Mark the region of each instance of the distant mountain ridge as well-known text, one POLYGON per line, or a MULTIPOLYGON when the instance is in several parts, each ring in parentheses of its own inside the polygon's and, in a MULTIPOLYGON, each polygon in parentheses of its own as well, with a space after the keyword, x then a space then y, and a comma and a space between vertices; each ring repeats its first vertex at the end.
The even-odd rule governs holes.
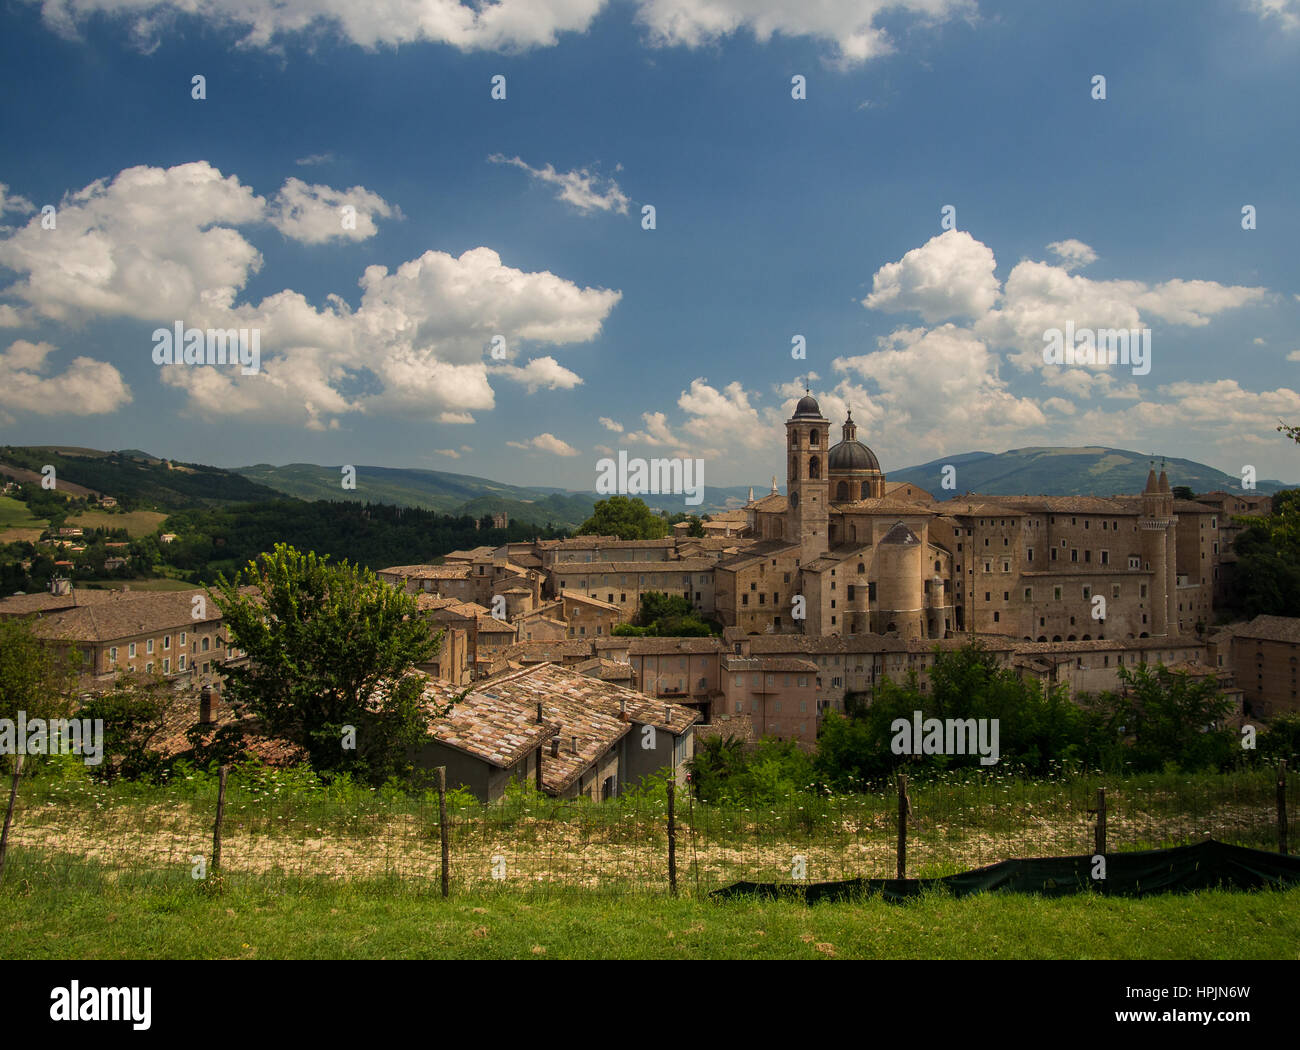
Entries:
MULTIPOLYGON (((1070 447, 1033 446, 999 453, 974 452, 944 457, 927 463, 888 472, 889 482, 908 482, 929 491, 938 499, 950 499, 969 491, 989 495, 1106 496, 1139 493, 1144 486, 1153 458, 1143 453, 1100 446, 1070 447), (945 490, 942 486, 945 466, 955 467, 955 488, 945 490)), ((1172 486, 1188 486, 1198 493, 1220 490, 1240 493, 1242 478, 1195 461, 1168 456, 1163 460, 1172 486)), ((1274 479, 1257 479, 1254 492, 1268 494, 1293 486, 1274 479)), ((1162 460, 1156 456, 1156 469, 1162 460)))
MULTIPOLYGON (((477 476, 425 469, 357 465, 357 489, 343 490, 341 467, 299 463, 280 466, 265 464, 229 469, 166 460, 135 450, 111 452, 63 446, 4 446, 0 448, 0 474, 7 465, 25 480, 35 480, 43 464, 55 464, 60 484, 153 503, 163 510, 257 502, 287 498, 361 501, 424 508, 446 514, 480 517, 504 511, 514 521, 572 529, 589 517, 599 496, 592 492, 512 485, 477 476)), ((887 473, 890 482, 911 482, 943 500, 973 491, 987 495, 1110 495, 1138 493, 1144 485, 1151 457, 1129 450, 1092 446, 1084 447, 1030 447, 998 453, 981 451, 958 454, 887 473), (955 468, 955 489, 943 489, 943 467, 955 468)), ((706 513, 744 505, 749 486, 706 487, 701 505, 687 507, 681 495, 645 495, 640 497, 656 511, 706 513)), ((1191 460, 1172 457, 1165 462, 1172 486, 1187 485, 1198 493, 1216 489, 1241 492, 1240 478, 1191 460)), ((1259 479, 1255 492, 1271 493, 1290 486, 1274 479, 1259 479)), ((771 490, 767 483, 753 487, 760 498, 771 490)))

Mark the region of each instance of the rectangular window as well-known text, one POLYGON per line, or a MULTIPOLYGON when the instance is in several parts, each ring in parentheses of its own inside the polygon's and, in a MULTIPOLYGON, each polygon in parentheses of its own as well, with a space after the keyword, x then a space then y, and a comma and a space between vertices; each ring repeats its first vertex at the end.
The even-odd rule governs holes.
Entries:
POLYGON ((117 647, 110 647, 109 652, 109 661, 112 663, 116 663, 118 656, 118 651, 117 647))
POLYGON ((153 654, 154 650, 154 639, 151 638, 146 641, 146 654, 153 654))

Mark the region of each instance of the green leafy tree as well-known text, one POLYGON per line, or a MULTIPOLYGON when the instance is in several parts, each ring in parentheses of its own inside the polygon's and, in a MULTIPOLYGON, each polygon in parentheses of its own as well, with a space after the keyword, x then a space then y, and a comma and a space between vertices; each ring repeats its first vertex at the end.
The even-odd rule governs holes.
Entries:
POLYGON ((669 529, 667 520, 653 513, 643 500, 617 495, 596 502, 592 514, 577 530, 578 535, 613 535, 623 540, 658 539, 667 536, 669 529))
POLYGON ((1140 771, 1158 771, 1170 765, 1189 771, 1228 766, 1233 758, 1234 732, 1221 726, 1233 704, 1223 695, 1214 676, 1210 675, 1198 681, 1185 672, 1173 672, 1162 666, 1139 665, 1135 668, 1119 668, 1118 676, 1124 688, 1120 703, 1127 733, 1132 741, 1132 764, 1140 771))
MULTIPOLYGON (((25 712, 26 719, 67 717, 71 714, 76 670, 79 665, 79 655, 76 651, 49 646, 32 631, 32 620, 24 618, 0 618, 0 718, 16 720, 20 711, 25 712)), ((13 756, 0 755, 0 768, 12 769, 13 756)))
POLYGON ((264 553, 233 579, 219 578, 213 598, 222 614, 230 643, 248 655, 247 665, 226 668, 228 698, 262 720, 271 733, 296 742, 306 750, 315 769, 326 776, 346 772, 376 784, 405 770, 406 751, 426 737, 426 720, 420 704, 425 679, 412 668, 435 653, 442 634, 433 637, 412 596, 379 581, 372 572, 278 544, 272 553, 264 553), (355 726, 355 748, 346 747, 346 726, 355 726))
POLYGON ((170 692, 167 682, 160 675, 149 679, 133 678, 123 673, 110 691, 92 698, 79 711, 78 718, 104 720, 103 761, 88 768, 92 776, 101 780, 153 778, 163 766, 163 756, 153 745, 164 727, 170 692))

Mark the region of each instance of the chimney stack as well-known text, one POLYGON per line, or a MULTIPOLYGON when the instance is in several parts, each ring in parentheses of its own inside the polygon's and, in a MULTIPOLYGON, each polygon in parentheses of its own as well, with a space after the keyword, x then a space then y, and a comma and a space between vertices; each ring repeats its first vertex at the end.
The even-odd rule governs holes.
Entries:
POLYGON ((536 711, 538 724, 543 722, 543 704, 539 701, 536 706, 536 711))
POLYGON ((664 712, 664 716, 665 722, 671 724, 671 705, 665 704, 664 712))
POLYGON ((627 701, 625 697, 620 699, 620 720, 627 721, 627 701))
POLYGON ((551 738, 551 745, 550 749, 552 757, 558 757, 560 745, 560 737, 557 735, 551 738))
POLYGON ((210 725, 214 723, 218 704, 218 695, 211 685, 204 685, 200 692, 199 715, 199 723, 205 725, 210 725))
POLYGON ((578 738, 576 734, 571 737, 572 743, 572 750, 575 755, 578 754, 578 738))

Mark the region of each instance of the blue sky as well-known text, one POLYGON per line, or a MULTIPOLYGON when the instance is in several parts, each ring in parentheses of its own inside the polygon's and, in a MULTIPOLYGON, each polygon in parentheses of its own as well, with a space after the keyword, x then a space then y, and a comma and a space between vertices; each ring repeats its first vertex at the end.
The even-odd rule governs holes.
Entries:
POLYGON ((0 99, 0 443, 134 448, 215 465, 299 461, 429 467, 524 483, 591 488, 597 459, 613 450, 704 458, 708 484, 754 484, 782 471, 781 427, 806 376, 836 428, 847 406, 886 470, 972 450, 1084 443, 1133 448, 1296 480, 1300 450, 1273 431, 1278 419, 1300 423, 1300 210, 1296 209, 1300 32, 1299 0, 1067 4, 845 0, 511 0, 474 10, 443 0, 385 8, 328 0, 203 0, 185 7, 125 0, 18 1, 4 8, 0 53, 7 89, 0 99), (1064 325, 1151 329, 1151 371, 1043 363, 1043 332, 1064 325), (175 325, 259 328, 262 370, 153 363, 153 331, 175 325), (793 336, 806 337, 807 360, 791 359, 793 336), (495 74, 506 77, 506 99, 489 97, 495 74), (206 77, 206 99, 191 98, 193 75, 206 77), (793 76, 806 77, 806 99, 791 98, 793 76), (1106 99, 1092 98, 1094 74, 1106 76, 1106 99), (642 229, 642 206, 654 205, 656 229, 642 229), (42 206, 55 205, 55 229, 42 229, 42 206), (1242 230, 1243 206, 1256 208, 1256 229, 1242 230), (944 205, 955 207, 955 231, 940 226, 944 205), (493 335, 505 338, 506 359, 491 357, 493 335))

